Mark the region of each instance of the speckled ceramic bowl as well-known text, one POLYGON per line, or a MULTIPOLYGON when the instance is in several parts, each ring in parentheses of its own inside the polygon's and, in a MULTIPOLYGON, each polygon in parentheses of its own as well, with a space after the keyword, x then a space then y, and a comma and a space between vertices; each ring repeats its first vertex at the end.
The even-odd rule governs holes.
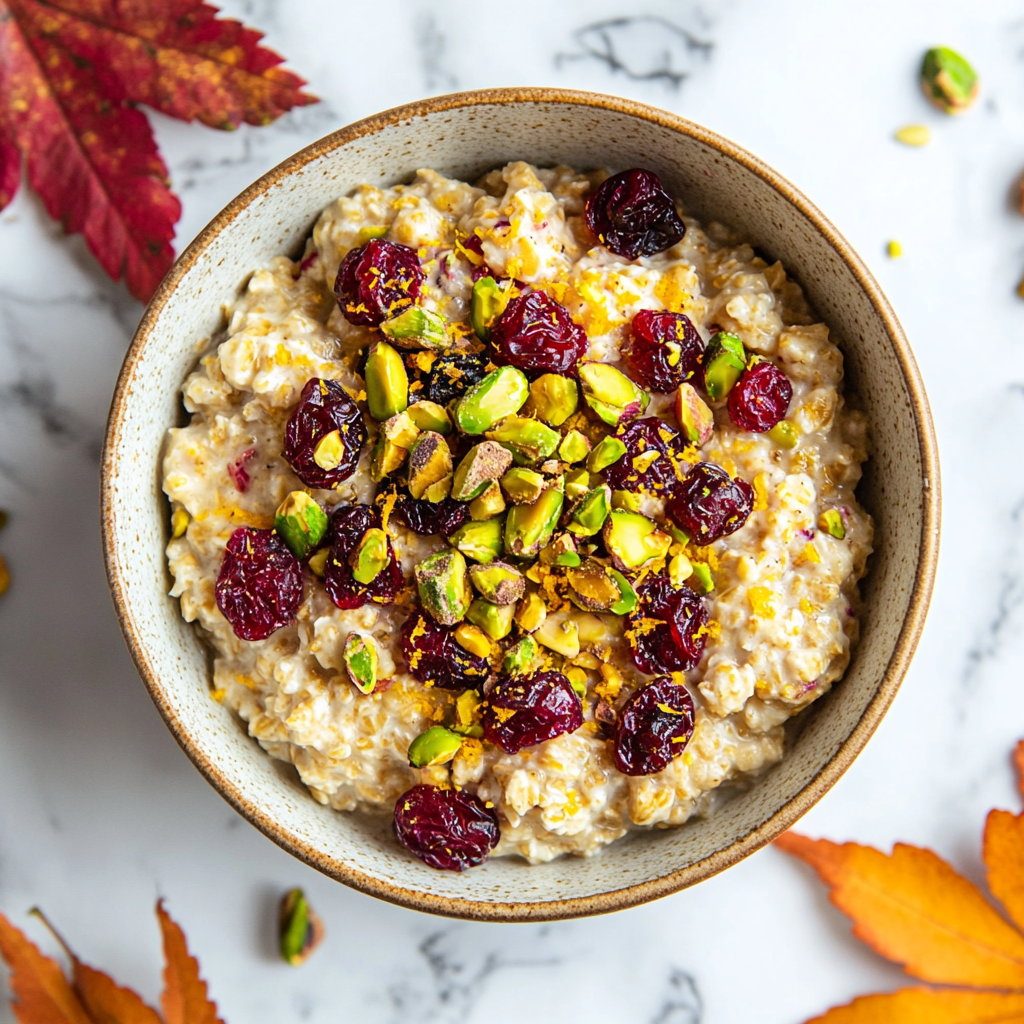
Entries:
POLYGON ((745 857, 787 828, 832 786, 869 739, 895 694, 918 641, 932 587, 938 545, 939 485, 935 439, 926 397, 909 345, 883 294, 856 254, 823 216, 794 187, 747 152, 709 131, 664 111, 612 97, 569 91, 525 89, 466 93, 432 99, 373 116, 316 142, 276 168, 233 200, 182 254, 145 313, 121 371, 111 409, 103 461, 102 516, 107 570, 117 614, 136 665, 167 724, 200 771, 243 816, 295 856, 349 886, 408 907, 452 916, 505 921, 556 919, 605 912, 642 903, 696 883, 745 857), (876 547, 863 588, 865 603, 862 636, 844 680, 808 711, 797 738, 782 762, 710 817, 679 828, 632 834, 591 859, 567 858, 532 868, 516 858, 500 858, 461 874, 432 871, 406 853, 391 836, 390 820, 331 811, 310 798, 292 767, 268 757, 227 709, 209 698, 210 670, 205 649, 171 597, 165 554, 169 513, 159 485, 165 429, 180 418, 180 384, 222 321, 222 307, 237 296, 251 269, 280 253, 298 253, 323 207, 361 182, 389 185, 407 180, 422 166, 469 180, 512 159, 585 168, 648 166, 699 216, 721 220, 738 229, 770 260, 781 259, 842 344, 850 386, 860 394, 872 426, 873 454, 858 495, 875 520, 876 547))

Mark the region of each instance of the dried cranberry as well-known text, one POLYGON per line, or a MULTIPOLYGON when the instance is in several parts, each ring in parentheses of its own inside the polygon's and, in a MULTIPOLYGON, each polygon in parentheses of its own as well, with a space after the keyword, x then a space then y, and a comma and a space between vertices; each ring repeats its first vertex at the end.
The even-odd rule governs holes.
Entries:
POLYGON ((251 482, 250 476, 245 467, 248 462, 257 455, 257 448, 249 448, 241 453, 237 458, 227 464, 227 471, 233 482, 236 489, 241 493, 247 492, 251 482))
POLYGON ((425 277, 414 249, 382 239, 375 239, 349 252, 341 263, 334 287, 336 298, 346 319, 353 324, 375 326, 397 314, 415 302, 425 277))
POLYGON ((629 698, 620 711, 614 746, 614 761, 618 771, 631 776, 649 775, 660 771, 684 750, 693 733, 695 716, 693 699, 686 687, 676 683, 668 676, 660 676, 629 698))
POLYGON ((627 449, 620 459, 605 469, 605 480, 613 490, 640 491, 656 496, 662 496, 670 492, 685 476, 690 465, 681 458, 685 448, 685 440, 664 421, 654 416, 633 422, 618 436, 627 449), (634 466, 633 459, 655 449, 662 455, 640 471, 634 466))
POLYGON ((566 374, 573 370, 578 360, 586 354, 588 343, 586 334, 571 318, 568 310, 542 292, 534 291, 512 299, 491 329, 491 341, 509 364, 529 372, 566 374))
POLYGON ((280 628, 293 622, 302 599, 303 581, 300 564, 284 542, 274 531, 244 527, 234 531, 228 541, 216 584, 216 603, 239 639, 255 641, 264 639, 280 628))
POLYGON ((631 335, 623 347, 622 352, 631 376, 645 388, 665 392, 671 391, 694 376, 699 367, 704 344, 697 330, 687 316, 675 313, 640 310, 631 322, 631 335))
POLYGON ((428 378, 427 389, 430 400, 446 407, 451 401, 459 399, 468 388, 480 382, 486 375, 486 358, 474 355, 445 355, 439 357, 432 363, 428 378))
POLYGON ((582 705, 567 678, 558 672, 550 671, 527 675, 506 676, 499 679, 489 694, 483 716, 485 738, 509 753, 515 753, 521 749, 578 729, 582 724, 582 705))
POLYGON ((701 597, 686 587, 675 588, 665 574, 649 576, 638 589, 639 604, 628 617, 626 634, 633 662, 640 671, 648 674, 681 671, 691 668, 700 660, 706 640, 707 609, 701 597))
POLYGON ((329 524, 329 533, 332 545, 325 567, 324 585, 328 594, 337 607, 344 609, 358 608, 368 601, 381 605, 391 604, 404 585, 405 580, 390 540, 388 542, 389 564, 367 585, 354 580, 349 558, 355 552, 367 530, 381 526, 381 515, 378 509, 365 505, 340 505, 332 515, 329 524))
POLYGON ((361 412, 338 381, 313 377, 307 381, 300 396, 299 403, 287 422, 284 434, 283 454, 299 478, 308 486, 318 488, 334 488, 351 476, 357 466, 361 450, 367 439, 367 431, 361 412), (334 431, 338 431, 343 442, 343 456, 336 468, 325 470, 315 462, 315 450, 320 441, 334 431))
POLYGON ((394 827, 397 838, 410 852, 430 867, 442 870, 460 871, 481 864, 500 839, 500 830, 496 813, 469 791, 418 784, 401 796, 395 806, 394 827))
POLYGON ((666 506, 667 512, 676 522, 690 533, 695 543, 703 546, 740 529, 746 522, 753 508, 753 491, 749 484, 739 478, 731 479, 726 472, 714 464, 701 462, 692 468, 686 478, 673 492, 666 506))
POLYGON ((439 625, 430 615, 415 611, 405 622, 401 634, 402 650, 410 672, 420 682, 429 683, 448 690, 463 690, 481 687, 490 671, 489 660, 473 654, 462 647, 454 637, 454 629, 439 625))
POLYGON ((401 495, 396 502, 394 509, 395 518, 402 522, 415 533, 422 535, 440 535, 447 538, 462 526, 469 517, 469 507, 467 503, 448 498, 436 503, 424 499, 418 500, 408 495, 401 495))
POLYGON ((746 368, 739 380, 729 393, 728 408, 731 420, 744 431, 765 432, 770 430, 785 417, 793 392, 792 385, 785 373, 769 360, 761 360, 746 368))
POLYGON ((685 226, 676 211, 674 202, 655 173, 641 169, 631 169, 607 178, 587 199, 585 211, 586 223, 602 244, 613 253, 629 260, 652 255, 669 248, 684 236, 685 226))

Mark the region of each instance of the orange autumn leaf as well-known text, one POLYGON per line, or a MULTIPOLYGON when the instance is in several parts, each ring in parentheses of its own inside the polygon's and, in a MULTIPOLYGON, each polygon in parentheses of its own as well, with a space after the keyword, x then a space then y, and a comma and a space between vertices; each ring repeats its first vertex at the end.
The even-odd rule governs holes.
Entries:
POLYGON ((858 997, 846 1005, 832 1008, 824 1014, 813 1018, 805 1024, 1024 1024, 1024 994, 948 989, 943 990, 920 987, 899 990, 895 992, 858 997))
POLYGON ((169 916, 160 901, 157 905, 157 913, 163 937, 165 961, 164 980, 164 990, 161 999, 165 1024, 223 1024, 218 1015, 217 1007, 208 997, 206 983, 200 978, 198 962, 189 952, 184 934, 181 929, 169 916))
POLYGON ((1001 903, 1009 917, 1020 929, 1024 930, 1024 815, 1016 816, 1007 811, 993 810, 988 814, 983 841, 983 856, 987 869, 987 881, 990 891, 1001 903))

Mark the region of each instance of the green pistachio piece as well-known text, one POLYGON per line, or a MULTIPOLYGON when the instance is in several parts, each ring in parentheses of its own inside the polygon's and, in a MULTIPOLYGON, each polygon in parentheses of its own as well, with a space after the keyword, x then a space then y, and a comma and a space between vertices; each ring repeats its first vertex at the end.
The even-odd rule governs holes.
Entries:
POLYGON ((537 629, 545 620, 548 608, 538 592, 532 590, 518 603, 514 618, 519 627, 526 632, 530 633, 537 629))
POLYGON ((842 516, 838 509, 830 509, 823 512, 819 518, 818 524, 819 528, 825 531, 835 538, 841 540, 845 538, 845 527, 842 516))
POLYGON ((695 562, 692 565, 692 575, 689 579, 697 584, 696 589, 705 594, 710 593, 714 588, 714 583, 712 574, 710 569, 705 563, 695 562))
POLYGON ((370 528, 364 534, 359 544, 349 557, 353 578, 358 582, 368 586, 390 562, 387 533, 380 528, 370 528))
POLYGON ((718 332, 710 340, 703 356, 704 378, 704 389, 713 402, 725 398, 729 392, 739 379, 745 367, 747 356, 741 340, 737 335, 726 332, 718 332))
POLYGON ((307 562, 308 567, 318 578, 323 578, 325 574, 326 564, 332 550, 328 547, 323 547, 310 556, 307 562))
POLYGON ((486 432, 487 438, 500 444, 510 450, 517 465, 531 464, 546 459, 554 453, 560 441, 558 432, 535 419, 512 415, 502 420, 495 428, 486 432))
POLYGON ((635 512, 639 512, 643 503, 643 498, 641 494, 624 490, 616 490, 612 492, 612 508, 635 512))
MULTIPOLYGON (((475 690, 466 690, 456 699, 455 708, 456 724, 452 725, 452 730, 462 735, 477 738, 482 737, 484 728, 479 724, 480 720, 479 710, 481 705, 481 700, 479 692, 475 690)), ((484 657, 489 656, 491 643, 477 627, 465 625, 461 628, 473 629, 487 649, 487 654, 478 655, 484 657)))
POLYGON ((317 547, 327 530, 328 518, 319 505, 304 491, 291 491, 276 511, 274 528, 297 558, 303 560, 317 547))
POLYGON ((322 921, 309 904, 301 888, 295 888, 286 893, 280 902, 278 927, 280 956, 284 961, 293 966, 301 965, 323 941, 325 931, 322 921))
POLYGON ((682 433, 690 443, 700 446, 706 443, 712 436, 714 427, 714 416, 712 410, 701 398, 693 386, 684 382, 679 387, 676 398, 676 415, 682 433))
POLYGON ((608 364, 597 362, 584 362, 579 364, 578 371, 585 401, 602 420, 612 426, 624 424, 640 415, 647 408, 651 397, 619 370, 608 364))
POLYGON ((562 490, 550 485, 533 504, 515 505, 508 513, 505 526, 505 546, 509 554, 523 558, 534 557, 549 542, 560 517, 564 501, 562 490))
POLYGON ((322 437, 317 443, 314 449, 314 461, 322 470, 331 471, 339 465, 345 453, 344 445, 339 430, 334 430, 322 437))
POLYGON ((503 661, 503 670, 509 674, 521 674, 529 671, 538 654, 539 646, 532 636, 527 635, 522 638, 507 651, 503 661))
POLYGON ((468 389, 459 400, 455 409, 455 420, 460 430, 467 434, 482 434, 507 417, 518 412, 529 397, 529 388, 526 376, 521 370, 511 366, 502 366, 486 376, 483 380, 468 389))
POLYGON ((565 575, 571 590, 570 597, 582 610, 597 612, 609 611, 620 598, 620 588, 610 575, 606 566, 593 558, 586 558, 577 568, 568 568, 565 575))
POLYGON ((521 599, 525 592, 525 579, 519 571, 507 563, 499 561, 493 561, 486 565, 474 565, 469 568, 471 582, 475 590, 485 599, 497 605, 510 605, 521 599))
POLYGON ((373 692, 378 678, 378 654, 374 640, 370 637, 356 632, 348 633, 343 650, 343 660, 350 680, 364 695, 373 692))
POLYGON ((409 764, 414 767, 421 768, 445 764, 453 760, 462 745, 463 737, 441 726, 435 726, 418 735, 409 746, 408 753, 409 764))
POLYGON ((465 558, 459 550, 447 549, 435 553, 417 565, 414 570, 421 602, 423 606, 440 625, 454 626, 464 618, 472 600, 472 595, 465 558))
POLYGON ((554 537, 552 541, 540 551, 540 561, 544 564, 566 567, 575 567, 579 565, 581 560, 577 551, 575 539, 568 533, 562 533, 554 537))
POLYGON ((511 632, 515 607, 514 605, 498 605, 481 598, 476 598, 472 603, 467 613, 468 621, 478 626, 493 640, 501 640, 511 632))
POLYGON ((452 474, 452 461, 450 449, 443 436, 433 431, 423 431, 409 452, 409 475, 408 486, 410 494, 416 499, 425 498, 436 503, 446 497, 450 489, 452 474))
POLYGON ((445 352, 450 346, 447 331, 447 322, 442 315, 415 305, 407 308, 398 315, 380 324, 380 329, 383 334, 401 347, 415 349, 426 349, 437 352, 445 352))
POLYGON ((681 552, 672 557, 669 564, 669 577, 674 587, 679 588, 693 575, 693 565, 685 554, 681 552))
POLYGON ((501 477, 500 484, 508 499, 515 504, 532 504, 540 495, 544 489, 547 482, 542 474, 533 470, 525 468, 516 468, 508 471, 501 477))
POLYGON ((487 520, 467 522, 449 537, 449 542, 467 558, 482 564, 488 564, 503 553, 504 547, 502 538, 504 526, 504 517, 499 515, 487 520))
POLYGON ((626 446, 620 439, 609 435, 603 438, 594 448, 588 457, 587 468, 591 473, 599 473, 620 459, 626 453, 626 446))
POLYGON ((366 225, 360 229, 357 237, 359 245, 363 245, 371 240, 383 238, 387 235, 389 228, 387 225, 366 225))
POLYGON ((506 510, 506 502, 500 486, 496 481, 491 481, 479 496, 470 503, 470 516, 472 520, 477 521, 489 519, 500 514, 506 510))
POLYGON ((409 450, 413 447, 421 432, 421 428, 417 426, 406 410, 393 416, 383 423, 381 433, 393 444, 404 449, 409 450))
POLYGON ((654 522, 637 513, 613 509, 605 524, 603 534, 605 546, 619 570, 639 568, 653 559, 666 555, 672 542, 669 535, 658 530, 654 522))
POLYGON ((365 379, 368 407, 372 418, 382 422, 407 408, 409 391, 408 376, 402 359, 397 350, 382 340, 374 346, 367 359, 365 370, 365 379))
POLYGON ((371 479, 378 483, 395 471, 404 463, 408 453, 406 449, 391 442, 381 430, 371 451, 370 460, 370 471, 371 479))
POLYGON ((455 473, 451 493, 453 499, 461 501, 471 501, 481 495, 493 481, 499 480, 512 463, 512 453, 496 441, 486 440, 472 447, 461 461, 455 473))
POLYGON ((530 396, 529 409, 540 419, 553 427, 558 427, 577 411, 578 403, 578 387, 573 379, 555 374, 543 374, 530 384, 530 396))
POLYGON ((451 419, 446 409, 437 403, 427 400, 420 400, 408 407, 407 413, 414 424, 422 431, 430 430, 445 435, 450 434, 453 428, 451 419))
POLYGON ((602 529, 611 509, 612 492, 608 485, 602 484, 590 491, 574 505, 569 514, 567 529, 578 536, 587 537, 595 535, 602 529))
POLYGON ((631 613, 636 607, 638 603, 638 596, 630 583, 622 573, 615 569, 609 568, 609 575, 616 584, 619 591, 619 598, 609 609, 614 615, 625 615, 631 613))
POLYGON ((470 303, 470 319, 474 332, 481 341, 487 342, 490 338, 491 327, 504 310, 509 300, 509 290, 503 290, 491 276, 485 276, 474 282, 470 303))
POLYGON ((779 447, 785 449, 793 449, 799 442, 800 431, 795 424, 787 420, 781 420, 766 435, 779 447))
POLYGON ((930 102, 939 109, 949 114, 961 113, 969 108, 976 100, 979 90, 978 76, 968 61, 955 51, 947 47, 936 47, 927 51, 923 58, 920 76, 923 91, 930 102))
POLYGON ((688 532, 669 520, 666 524, 666 528, 671 536, 677 543, 685 545, 690 543, 692 539, 688 532))
POLYGON ((558 456, 564 462, 570 465, 584 460, 590 454, 591 444, 588 438, 580 431, 574 429, 565 434, 558 448, 558 456))
POLYGON ((591 488, 591 475, 586 469, 577 469, 567 473, 564 478, 564 489, 567 500, 576 501, 587 493, 591 488))

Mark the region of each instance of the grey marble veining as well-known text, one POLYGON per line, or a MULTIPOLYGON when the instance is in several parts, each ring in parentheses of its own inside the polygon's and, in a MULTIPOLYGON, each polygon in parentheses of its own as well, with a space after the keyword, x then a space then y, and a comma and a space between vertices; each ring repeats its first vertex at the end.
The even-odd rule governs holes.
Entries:
MULTIPOLYGON (((1018 807, 1006 755, 1024 731, 1024 540, 1024 344, 1024 303, 1013 293, 1024 267, 1024 220, 1015 210, 1014 183, 1024 165, 1024 23, 1016 0, 967 5, 951 0, 868 0, 853 7, 805 0, 623 3, 523 0, 507 11, 467 0, 397 0, 391 5, 272 0, 230 0, 224 10, 259 27, 324 100, 264 128, 225 133, 151 117, 184 210, 176 245, 183 246, 241 189, 290 153, 336 127, 391 105, 456 88, 534 84, 612 91, 673 109, 747 146, 805 190, 860 251, 887 291, 911 338, 931 396, 943 459, 944 533, 941 567, 929 624, 902 693, 862 757, 800 826, 810 834, 889 845, 897 839, 931 845, 972 878, 982 878, 978 839, 989 806, 1018 807), (913 79, 922 50, 940 41, 961 48, 982 71, 984 98, 968 116, 951 120, 925 106, 913 79), (896 145, 891 132, 905 123, 928 123, 935 139, 922 151, 896 145), (891 237, 904 244, 900 261, 884 256, 891 237)), ((241 820, 195 772, 163 726, 125 653, 106 592, 99 544, 97 460, 112 384, 142 308, 101 274, 79 239, 66 239, 25 190, 0 217, 0 505, 12 513, 0 542, 15 579, 0 611, 0 908, 52 950, 25 910, 40 903, 83 955, 155 1001, 159 984, 158 937, 151 906, 161 894, 187 931, 228 1022, 359 1020, 365 1024, 495 1024, 576 1020, 643 1024, 786 1024, 859 993, 899 985, 903 975, 860 946, 807 871, 772 849, 685 893, 612 917, 542 926, 480 925, 431 919, 360 896, 300 865, 241 820), (273 959, 273 915, 281 890, 303 884, 328 926, 325 946, 297 971, 273 959)))

